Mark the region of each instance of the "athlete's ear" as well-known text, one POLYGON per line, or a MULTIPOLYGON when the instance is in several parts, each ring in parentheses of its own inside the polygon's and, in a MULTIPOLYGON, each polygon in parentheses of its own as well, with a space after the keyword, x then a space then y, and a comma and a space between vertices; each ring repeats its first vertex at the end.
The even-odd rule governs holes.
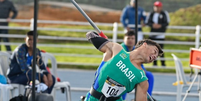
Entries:
POLYGON ((147 47, 147 43, 145 42, 144 41, 143 46, 147 47))

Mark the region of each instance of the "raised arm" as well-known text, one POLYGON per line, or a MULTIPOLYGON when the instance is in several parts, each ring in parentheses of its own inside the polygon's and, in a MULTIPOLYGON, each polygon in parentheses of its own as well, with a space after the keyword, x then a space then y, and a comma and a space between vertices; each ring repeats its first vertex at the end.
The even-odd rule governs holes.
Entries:
POLYGON ((106 55, 108 58, 112 57, 112 56, 117 54, 122 48, 119 44, 111 42, 107 39, 101 37, 95 32, 88 32, 86 35, 87 39, 99 50, 104 53, 106 53, 106 55))
POLYGON ((143 81, 145 82, 142 82, 138 84, 137 85, 136 90, 137 88, 136 93, 136 101, 147 101, 147 95, 148 85, 148 81, 143 81))

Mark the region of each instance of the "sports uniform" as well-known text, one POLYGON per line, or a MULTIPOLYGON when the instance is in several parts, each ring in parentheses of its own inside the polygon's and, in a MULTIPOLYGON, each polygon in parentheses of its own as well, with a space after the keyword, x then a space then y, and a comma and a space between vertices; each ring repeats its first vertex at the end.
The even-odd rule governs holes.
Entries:
MULTIPOLYGON (((154 85, 154 77, 152 73, 148 71, 147 72, 143 64, 141 66, 142 68, 145 72, 148 79, 149 86, 148 91, 149 94, 152 95, 152 93, 154 85)), ((129 51, 129 50, 127 46, 126 47, 125 43, 122 43, 121 45, 128 53, 129 51)), ((136 49, 135 48, 135 46, 133 46, 132 50, 136 49)), ((123 99, 125 99, 124 97, 123 99)))
POLYGON ((130 58, 130 53, 127 53, 123 48, 120 52, 111 59, 110 60, 105 62, 103 61, 100 65, 96 73, 94 83, 91 90, 90 91, 86 96, 85 101, 99 101, 99 99, 104 99, 105 97, 110 101, 121 101, 123 100, 119 97, 124 94, 132 91, 136 85, 137 84, 146 80, 148 80, 143 70, 141 70, 135 67, 131 62, 129 56, 130 58))

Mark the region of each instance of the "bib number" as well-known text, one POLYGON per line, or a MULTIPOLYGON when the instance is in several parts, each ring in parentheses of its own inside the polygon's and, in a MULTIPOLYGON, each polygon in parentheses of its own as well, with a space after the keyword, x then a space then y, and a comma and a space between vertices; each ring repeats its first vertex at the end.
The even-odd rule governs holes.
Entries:
POLYGON ((107 97, 117 97, 123 92, 126 90, 124 86, 120 84, 108 77, 104 84, 102 89, 102 93, 107 97))

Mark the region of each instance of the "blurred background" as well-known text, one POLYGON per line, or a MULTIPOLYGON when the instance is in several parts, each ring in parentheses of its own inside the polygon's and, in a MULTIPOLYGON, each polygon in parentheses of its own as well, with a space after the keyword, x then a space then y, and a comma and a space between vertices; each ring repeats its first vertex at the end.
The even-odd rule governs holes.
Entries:
MULTIPOLYGON (((130 0, 77 0, 75 1, 83 4, 88 4, 96 6, 104 7, 105 8, 109 8, 117 10, 122 10, 123 8, 124 7, 129 4, 130 0)), ((163 8, 170 12, 173 12, 181 8, 184 8, 196 5, 201 3, 201 1, 199 0, 194 0, 188 1, 190 0, 159 0, 163 2, 164 6, 163 8)), ((153 2, 155 2, 155 0, 139 0, 138 3, 139 1, 139 6, 143 7, 145 10, 146 11, 150 11, 150 7, 151 9, 153 5, 153 2)), ((13 0, 14 3, 19 4, 23 4, 21 5, 33 2, 32 0, 13 0)), ((39 0, 41 1, 45 1, 62 2, 71 2, 68 0, 39 0)))
MULTIPOLYGON (((85 33, 88 31, 93 29, 86 20, 74 6, 69 0, 39 0, 38 19, 38 27, 39 39, 41 35, 44 37, 39 40, 38 47, 51 53, 57 58, 58 64, 60 68, 75 68, 96 69, 96 66, 101 62, 102 53, 94 49, 92 45, 85 40, 85 33), (54 47, 59 47, 60 50, 55 49, 54 47)), ((163 4, 163 9, 168 11, 171 19, 170 23, 166 32, 166 37, 164 42, 165 59, 167 62, 167 68, 169 69, 159 68, 153 71, 175 71, 174 66, 174 62, 172 58, 171 53, 175 54, 181 59, 185 69, 190 70, 189 66, 189 49, 191 48, 200 47, 196 42, 196 26, 201 25, 201 1, 199 0, 187 1, 189 0, 160 0, 163 4)), ((125 6, 129 5, 130 0, 75 0, 87 14, 97 25, 111 40, 115 40, 120 43, 123 42, 123 34, 124 34, 122 25, 120 21, 122 10, 125 6), (117 26, 114 26, 114 23, 117 23, 117 26)), ((14 4, 18 11, 18 15, 15 20, 21 20, 19 21, 14 21, 8 24, 11 27, 20 27, 18 28, 10 28, 9 34, 20 35, 24 35, 30 28, 34 24, 30 22, 33 17, 33 4, 32 0, 13 0, 14 4)), ((138 2, 140 7, 144 9, 147 15, 149 12, 153 11, 153 6, 154 0, 139 0, 138 2)), ((150 27, 142 27, 145 38, 148 38, 150 27)), ((17 44, 16 42, 22 43, 23 41, 18 37, 14 38, 10 37, 11 42, 17 44)), ((12 44, 12 50, 17 46, 9 42, 8 44, 12 44)), ((144 64, 148 67, 152 68, 152 64, 144 64)), ((3 45, 2 44, 2 49, 5 49, 3 45)))
MULTIPOLYGON (((94 30, 84 17, 80 13, 69 0, 39 0, 38 19, 38 28, 39 40, 37 44, 38 48, 47 52, 53 54, 56 59, 57 63, 59 69, 82 69, 87 70, 86 74, 79 73, 81 77, 90 73, 91 75, 89 77, 93 77, 94 71, 91 74, 90 70, 96 70, 102 59, 102 53, 94 48, 92 44, 88 42, 85 36, 86 32, 94 30)), ((145 67, 148 71, 161 73, 160 75, 156 74, 157 81, 156 79, 157 90, 168 91, 170 87, 172 91, 176 92, 176 87, 172 87, 172 82, 176 81, 175 72, 175 64, 173 58, 171 54, 175 54, 179 59, 181 59, 185 74, 186 73, 190 73, 191 69, 189 66, 189 56, 191 48, 200 48, 200 41, 201 9, 201 0, 160 0, 163 4, 163 9, 168 11, 170 16, 170 23, 165 34, 166 35, 165 40, 158 43, 164 43, 164 48, 165 56, 164 60, 166 60, 166 67, 162 67, 159 60, 158 62, 159 66, 153 67, 153 64, 145 64, 145 67), (174 73, 174 76, 168 74, 166 77, 163 73, 174 73), (172 79, 165 82, 164 78, 172 79), (164 88, 163 84, 167 84, 168 86, 164 88)), ((120 17, 123 9, 125 6, 129 5, 130 0, 75 0, 87 14, 103 32, 108 36, 109 40, 121 43, 123 42, 124 30, 120 21, 120 17)), ((19 44, 24 43, 24 39, 25 35, 28 31, 33 29, 33 5, 34 7, 33 0, 11 0, 17 8, 18 12, 16 19, 10 21, 9 26, 0 27, 2 29, 9 29, 9 35, 1 35, 0 37, 9 37, 10 43, 0 42, 1 46, 1 51, 6 51, 4 44, 11 45, 12 51, 16 48, 19 44)), ((78 73, 70 70, 60 70, 59 75, 63 80, 70 81, 71 84, 76 83, 80 86, 79 78, 78 78, 73 82, 74 79, 70 77, 76 77, 78 73), (72 73, 72 75, 66 76, 66 75, 72 73)), ((153 9, 153 4, 156 0, 138 0, 139 6, 143 8, 147 16, 153 9)), ((147 26, 141 28, 145 38, 148 38, 151 29, 147 26)), ((91 78, 89 82, 87 81, 86 87, 89 88, 93 78, 91 78)), ((129 100, 133 99, 133 94, 129 99, 129 100)), ((164 100, 169 97, 166 96, 166 98, 160 97, 164 100)), ((75 96, 79 99, 80 94, 75 96)), ((172 100, 168 99, 165 101, 174 101, 172 100)), ((81 79, 85 81, 85 78, 81 79)))

